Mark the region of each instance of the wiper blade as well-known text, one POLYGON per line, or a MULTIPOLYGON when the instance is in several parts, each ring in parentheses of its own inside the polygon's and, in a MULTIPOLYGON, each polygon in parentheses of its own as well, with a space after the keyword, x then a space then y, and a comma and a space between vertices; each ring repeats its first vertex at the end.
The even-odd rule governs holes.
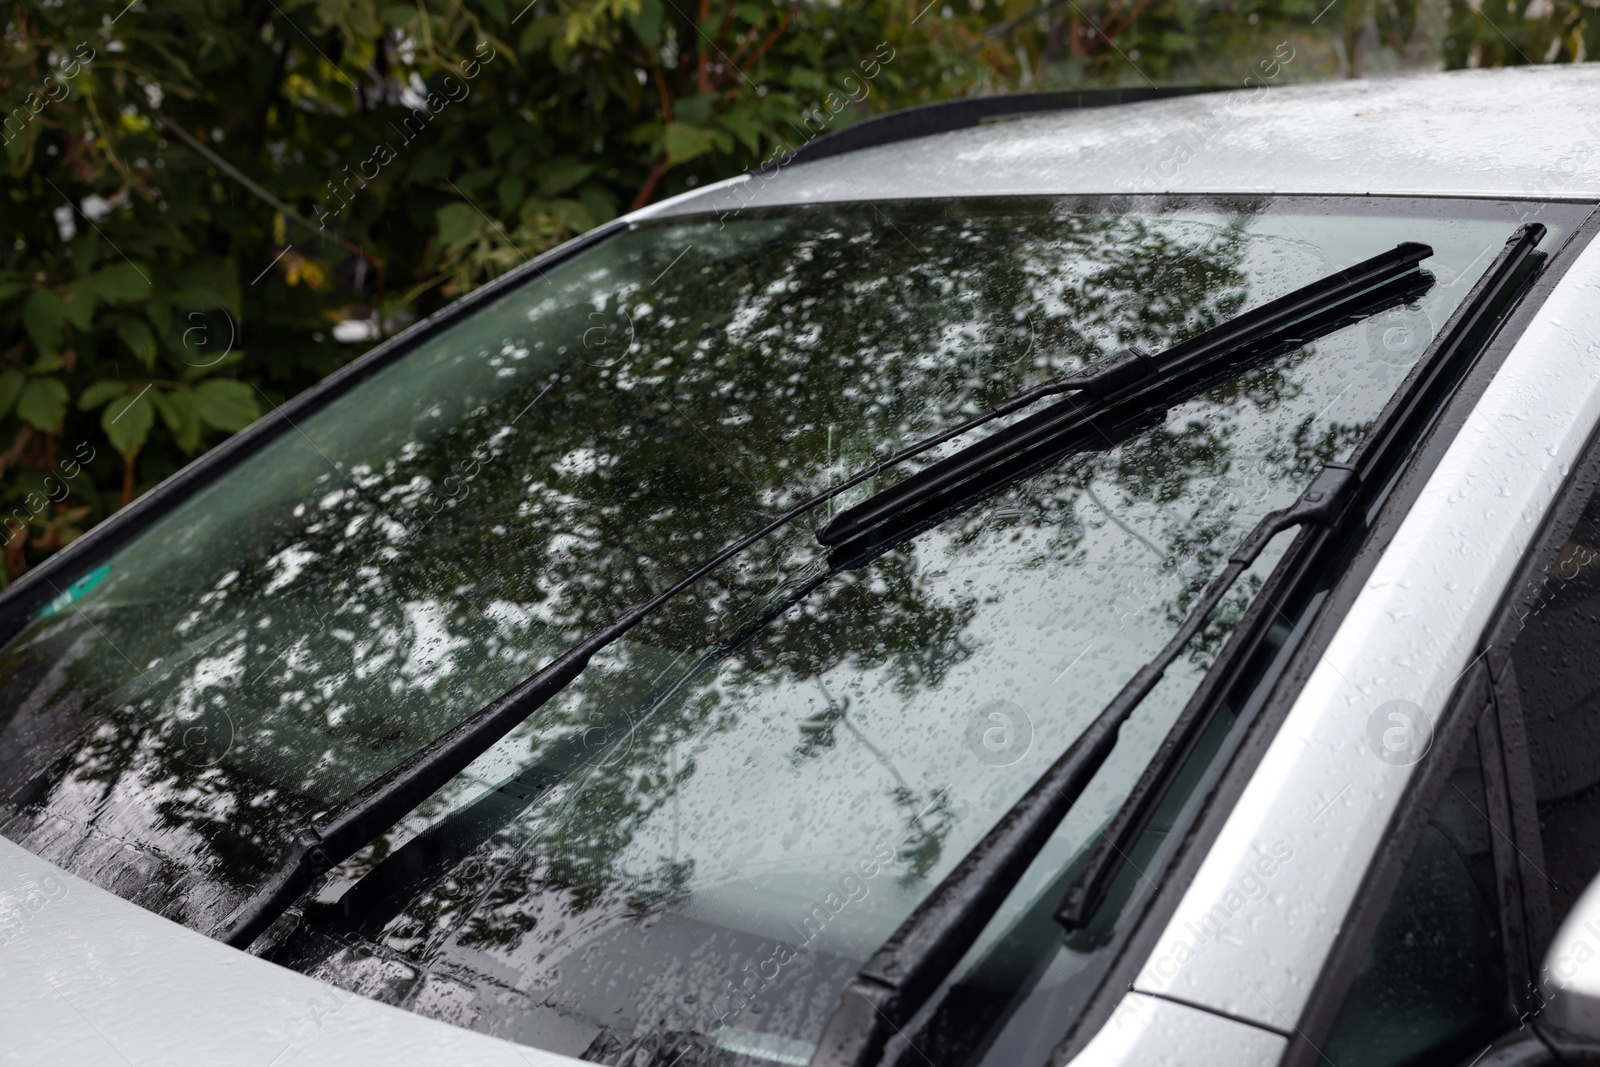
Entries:
POLYGON ((1093 365, 1023 393, 933 441, 926 442, 927 447, 1047 397, 1071 392, 1079 395, 1003 429, 910 476, 834 517, 817 535, 822 544, 838 544, 977 475, 993 465, 1046 444, 1067 429, 1136 395, 1153 391, 1225 356, 1243 357, 1258 346, 1269 344, 1370 294, 1374 290, 1419 271, 1418 264, 1434 253, 1426 244, 1406 242, 1389 251, 1325 277, 1212 328, 1152 356, 1133 346, 1093 365))
POLYGON ((903 1027, 967 952, 1017 882, 1114 749, 1121 728, 1192 639, 1238 578, 1275 535, 1293 526, 1334 521, 1355 490, 1357 480, 1351 467, 1329 463, 1291 507, 1266 515, 1248 535, 1160 653, 1138 671, 1059 758, 966 856, 847 984, 812 1061, 814 1067, 866 1067, 877 1062, 888 1039, 903 1027))
MULTIPOLYGON (((808 511, 894 466, 985 423, 1048 396, 1073 391, 1113 400, 1125 394, 1138 355, 1115 362, 1107 361, 1025 392, 993 409, 914 444, 784 511, 758 530, 730 544, 695 571, 561 655, 484 708, 465 719, 356 792, 333 811, 301 828, 278 868, 220 924, 213 936, 235 947, 247 947, 325 872, 350 858, 430 796, 577 678, 596 654, 624 636, 650 614, 739 553, 808 511)), ((1409 243, 1182 342, 1156 358, 1198 363, 1284 330, 1325 309, 1353 284, 1356 297, 1405 274, 1432 251, 1427 246, 1409 243), (1276 333, 1262 331, 1267 321, 1279 324, 1276 333), (1322 295, 1296 300, 1313 289, 1322 295)), ((1002 434, 1029 423, 1025 419, 1002 434)))
MULTIPOLYGON (((1089 855, 1064 892, 1054 917, 1067 931, 1085 928, 1104 899, 1116 874, 1122 870, 1164 793, 1162 788, 1188 755, 1204 722, 1201 712, 1208 694, 1201 689, 1178 716, 1162 743, 1089 855)), ((1409 397, 1421 395, 1462 350, 1471 346, 1494 313, 1526 281, 1526 268, 1546 230, 1540 223, 1519 227, 1440 333, 1440 340, 1425 363, 1415 388, 1402 391, 1409 397)), ((1373 478, 1374 468, 1391 446, 1405 419, 1381 417, 1352 463, 1363 481, 1373 478)), ((1399 396, 1391 411, 1402 411, 1405 403, 1399 396)))
MULTIPOLYGON (((1406 274, 1298 324, 1291 335, 1278 333, 1264 343, 1254 343, 1227 358, 1212 361, 1173 378, 1163 379, 1159 386, 1124 403, 1100 410, 1057 431, 1036 447, 1015 450, 982 467, 979 474, 914 501, 831 549, 829 565, 839 569, 858 567, 890 549, 920 536, 925 530, 1006 490, 1013 484, 1056 465, 1069 453, 1108 450, 1164 424, 1171 408, 1280 355, 1424 295, 1433 283, 1431 276, 1421 271, 1406 274)), ((1031 418, 1048 419, 1055 417, 1048 410, 1031 418)))
MULTIPOLYGON (((652 720, 678 694, 838 572, 826 568, 787 585, 784 596, 773 598, 759 614, 695 659, 684 671, 665 674, 634 706, 591 723, 586 729, 553 743, 529 765, 495 785, 477 799, 443 817, 383 859, 332 904, 319 909, 314 922, 336 938, 351 934, 370 935, 381 929, 416 898, 524 812, 590 762, 596 750, 605 751, 652 720)), ((311 959, 302 951, 300 961, 311 959)))
POLYGON ((234 947, 246 948, 325 872, 350 858, 460 772, 579 676, 593 656, 624 636, 650 614, 743 551, 809 511, 890 468, 1013 409, 1003 406, 909 446, 785 510, 759 529, 731 543, 695 571, 542 667, 539 671, 356 792, 339 807, 297 831, 289 853, 271 875, 212 932, 214 937, 234 947))
POLYGON ((1337 527, 1344 522, 1363 479, 1398 441, 1399 427, 1434 386, 1456 354, 1481 340, 1503 302, 1526 280, 1526 269, 1546 228, 1530 223, 1513 234, 1501 255, 1469 293, 1400 392, 1385 409, 1348 464, 1327 464, 1292 506, 1266 515, 1243 541, 1161 652, 1139 670, 1071 745, 939 884, 845 987, 813 1057, 811 1067, 871 1067, 879 1062, 888 1040, 904 1028, 960 962, 1114 749, 1121 728, 1243 573, 1275 535, 1296 526, 1337 527))

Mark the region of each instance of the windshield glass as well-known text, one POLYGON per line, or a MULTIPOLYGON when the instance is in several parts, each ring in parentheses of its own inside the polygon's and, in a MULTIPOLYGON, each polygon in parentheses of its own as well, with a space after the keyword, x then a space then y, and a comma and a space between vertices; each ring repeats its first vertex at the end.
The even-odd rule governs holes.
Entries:
MULTIPOLYGON (((271 934, 275 959, 418 1011, 560 1052, 611 1062, 805 1062, 843 983, 1157 648, 1257 519, 1294 499, 1324 461, 1344 459, 1517 223, 1526 205, 1378 200, 1154 201, 1115 211, 1098 201, 1032 198, 802 207, 640 225, 526 281, 305 418, 71 583, 0 654, 0 792, 5 836, 141 905, 208 933, 270 873, 301 827, 574 644, 788 507, 881 457, 1052 377, 1136 343, 1152 352, 1405 240, 1431 244, 1433 286, 1420 301, 1343 329, 1214 388, 1103 452, 1077 455, 855 569, 832 570, 812 531, 831 513, 870 494, 872 482, 753 546, 596 658, 580 679, 363 854, 334 871, 271 934)), ((1119 747, 1050 846, 1057 870, 1109 819, 1287 539, 1278 540, 1124 730, 1119 747)))

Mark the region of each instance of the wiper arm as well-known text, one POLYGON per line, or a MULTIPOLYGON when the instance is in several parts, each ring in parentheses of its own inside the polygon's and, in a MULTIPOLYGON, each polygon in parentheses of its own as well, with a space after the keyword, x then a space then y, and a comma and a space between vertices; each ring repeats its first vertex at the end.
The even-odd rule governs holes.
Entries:
MULTIPOLYGON (((978 416, 918 442, 784 511, 758 530, 734 542, 695 571, 548 663, 539 671, 357 791, 333 811, 301 828, 281 865, 221 923, 214 936, 235 947, 247 947, 324 873, 351 857, 458 774, 579 676, 593 656, 625 635, 658 608, 755 543, 823 503, 902 462, 985 423, 1053 394, 1077 391, 1113 403, 1146 378, 1141 354, 1103 361, 1084 370, 1027 391, 978 416)), ((1432 249, 1408 242, 1391 251, 1322 280, 1200 334, 1164 352, 1157 360, 1187 368, 1266 338, 1277 337, 1296 324, 1409 273, 1432 249)), ((1024 420, 972 447, 980 448, 1030 423, 1024 420)), ((887 491, 893 492, 940 468, 936 464, 887 491)))
MULTIPOLYGON (((1341 526, 1365 474, 1373 472, 1399 440, 1400 429, 1459 353, 1481 340, 1498 310, 1522 283, 1546 227, 1533 223, 1519 228, 1443 329, 1399 395, 1392 399, 1348 464, 1327 464, 1292 506, 1266 515, 1243 541, 1161 652, 1139 670, 1071 745, 924 900, 845 986, 811 1062, 813 1067, 874 1067, 890 1038, 904 1028, 960 962, 1114 749, 1121 728, 1238 579, 1276 534, 1296 526, 1341 526)), ((1071 889, 1058 915, 1069 912, 1075 899, 1071 889)))
POLYGON ((907 447, 785 510, 756 531, 733 542, 693 572, 544 666, 530 677, 365 786, 330 813, 299 830, 289 854, 259 888, 222 921, 212 935, 233 947, 246 948, 321 875, 354 855, 419 804, 578 677, 593 656, 628 633, 646 617, 741 552, 807 512, 896 465, 1031 401, 1026 395, 907 447))
POLYGON ((1407 241, 1388 251, 1304 286, 1152 356, 1137 348, 1126 349, 1085 369, 1024 392, 983 415, 926 443, 929 447, 973 427, 1053 395, 1070 392, 1081 394, 1010 426, 914 474, 835 517, 817 533, 822 544, 838 544, 983 472, 986 468, 1046 444, 1069 427, 1113 407, 1134 396, 1175 381, 1226 356, 1245 357, 1252 349, 1277 341, 1313 320, 1323 320, 1378 288, 1418 272, 1418 263, 1434 253, 1428 245, 1407 241))
POLYGON ((878 522, 833 547, 828 564, 839 569, 859 567, 884 552, 917 537, 927 529, 999 493, 1019 481, 1059 463, 1068 453, 1107 450, 1163 424, 1170 408, 1279 355, 1399 305, 1422 297, 1433 284, 1427 272, 1409 272, 1297 324, 1292 334, 1276 333, 1263 342, 1252 343, 1228 356, 1168 378, 1123 403, 1108 404, 1079 419, 1059 419, 1051 409, 1018 423, 1003 433, 1038 422, 1050 422, 1050 430, 1035 447, 997 449, 974 476, 916 496, 878 522))
MULTIPOLYGON (((1089 923, 1150 820, 1163 794, 1162 788, 1186 758, 1205 720, 1201 714, 1207 694, 1201 689, 1173 723, 1160 746, 1082 866, 1067 885, 1054 916, 1066 930, 1082 929, 1089 923)), ((1546 230, 1540 223, 1519 228, 1440 333, 1440 341, 1426 363, 1417 388, 1404 391, 1411 397, 1419 396, 1462 350, 1470 346, 1497 309, 1526 281, 1526 270, 1546 230)), ((1376 463, 1385 455, 1406 419, 1381 417, 1352 463, 1362 481, 1374 479, 1376 463)), ((1393 405, 1392 411, 1403 411, 1404 401, 1393 405)))
POLYGON ((1248 535, 1163 649, 1135 674, 1058 759, 965 857, 846 985, 812 1060, 814 1067, 865 1067, 877 1063, 889 1038, 901 1030, 965 954, 1113 750, 1121 728, 1192 639, 1238 578, 1275 535, 1293 526, 1334 521, 1355 490, 1357 480, 1351 467, 1328 463, 1292 506, 1266 515, 1248 535))

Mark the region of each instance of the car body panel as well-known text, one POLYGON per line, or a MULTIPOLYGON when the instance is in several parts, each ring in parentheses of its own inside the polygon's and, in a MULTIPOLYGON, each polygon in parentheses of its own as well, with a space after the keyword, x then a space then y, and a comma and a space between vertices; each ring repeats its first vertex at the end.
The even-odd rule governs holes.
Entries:
POLYGON ((1164 999, 1129 991, 1121 1001, 1109 1021, 1071 1062, 1069 1067, 1110 1067, 1122 1064, 1137 1064, 1146 1067, 1267 1067, 1278 1062, 1288 1042, 1283 1035, 1164 999))
POLYGON ((209 1067, 377 1063, 459 1067, 464 1064, 511 1067, 567 1067, 581 1061, 438 1022, 337 988, 228 947, 127 902, 0 838, 0 1047, 0 1064, 205 1064, 209 1067))

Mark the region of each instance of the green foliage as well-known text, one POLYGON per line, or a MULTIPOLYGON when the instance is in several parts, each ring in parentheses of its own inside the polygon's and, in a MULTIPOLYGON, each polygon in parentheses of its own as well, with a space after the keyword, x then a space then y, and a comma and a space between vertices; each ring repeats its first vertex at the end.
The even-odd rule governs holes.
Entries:
POLYGON ((88 477, 74 479, 72 496, 5 544, 7 580, 211 445, 360 352, 334 340, 333 324, 355 318, 389 331, 566 239, 642 204, 751 169, 806 140, 879 111, 969 93, 1055 85, 1244 80, 1287 39, 1300 50, 1283 81, 1401 67, 1575 60, 1595 52, 1600 18, 1584 1, 1340 0, 1231 0, 1225 5, 1178 0, 964 0, 836 4, 813 0, 352 0, 140 0, 22 1, 8 7, 0 56, 0 132, 8 178, 0 204, 7 244, 0 248, 0 502, 10 509, 63 455, 81 447, 88 477))

